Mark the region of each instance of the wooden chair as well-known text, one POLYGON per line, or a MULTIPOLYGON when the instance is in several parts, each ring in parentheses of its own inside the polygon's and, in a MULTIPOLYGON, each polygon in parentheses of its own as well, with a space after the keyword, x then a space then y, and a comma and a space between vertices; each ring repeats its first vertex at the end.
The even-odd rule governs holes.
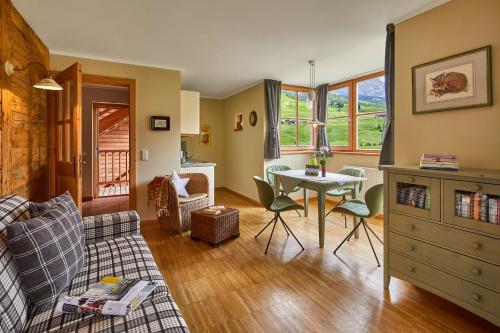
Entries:
POLYGON ((336 254, 337 250, 347 241, 351 238, 355 231, 362 225, 368 238, 372 250, 378 265, 380 268, 380 264, 372 243, 368 230, 383 244, 383 242, 368 225, 365 219, 373 217, 382 212, 383 208, 383 184, 379 184, 370 188, 365 195, 365 201, 359 200, 358 199, 348 200, 343 204, 333 209, 334 212, 338 212, 361 218, 360 220, 353 229, 334 251, 333 253, 336 254))
POLYGON ((270 224, 274 222, 274 224, 265 251, 266 255, 274 232, 274 230, 279 218, 288 236, 290 233, 295 239, 303 250, 305 249, 285 222, 281 216, 282 212, 300 209, 304 209, 304 207, 294 201, 289 197, 283 194, 275 198, 273 187, 267 182, 256 176, 253 177, 257 187, 260 201, 263 207, 267 209, 268 211, 276 213, 272 220, 268 222, 266 226, 254 237, 257 238, 270 224))
MULTIPOLYGON (((341 197, 341 199, 325 216, 325 217, 329 215, 334 209, 340 205, 344 204, 346 201, 346 195, 352 195, 352 191, 354 190, 352 184, 351 186, 342 188, 334 189, 326 192, 326 195, 334 197, 341 197)), ((364 169, 360 168, 342 168, 336 173, 347 175, 358 177, 364 177, 365 173, 364 169)), ((346 214, 341 214, 344 215, 344 223, 346 229, 347 227, 347 218, 346 214)), ((362 188, 363 182, 359 182, 359 192, 362 188)))
POLYGON ((209 206, 209 200, 208 196, 209 190, 209 185, 208 178, 205 174, 197 173, 183 173, 179 174, 179 178, 188 178, 190 179, 186 187, 189 197, 187 198, 179 197, 170 176, 165 177, 162 184, 164 195, 168 196, 164 202, 167 202, 168 208, 167 207, 168 214, 165 214, 159 218, 160 226, 164 229, 172 230, 171 225, 176 227, 180 235, 184 231, 189 230, 191 226, 191 212, 200 209, 204 208, 209 206))

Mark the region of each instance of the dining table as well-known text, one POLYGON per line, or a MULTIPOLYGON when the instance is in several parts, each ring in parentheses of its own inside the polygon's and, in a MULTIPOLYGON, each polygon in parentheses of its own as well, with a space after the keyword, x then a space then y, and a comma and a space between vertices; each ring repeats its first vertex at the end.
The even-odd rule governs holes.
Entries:
MULTIPOLYGON (((270 172, 275 175, 274 180, 274 186, 275 196, 277 196, 282 192, 288 195, 294 188, 299 187, 303 189, 304 203, 304 216, 308 217, 309 196, 308 190, 317 191, 318 209, 318 223, 319 245, 320 249, 324 247, 325 229, 325 215, 326 193, 332 189, 349 188, 351 191, 351 196, 353 200, 359 197, 359 193, 360 183, 367 180, 366 178, 358 177, 342 174, 328 172, 323 176, 306 175, 305 170, 283 170, 270 172)), ((359 220, 353 216, 353 228, 359 220)), ((357 229, 353 237, 357 238, 360 236, 357 229)))

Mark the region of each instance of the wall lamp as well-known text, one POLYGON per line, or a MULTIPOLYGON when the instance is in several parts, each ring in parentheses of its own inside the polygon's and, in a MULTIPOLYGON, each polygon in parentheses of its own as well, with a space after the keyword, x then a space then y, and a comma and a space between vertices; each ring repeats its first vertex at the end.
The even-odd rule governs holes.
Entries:
POLYGON ((4 69, 7 76, 11 76, 13 74, 17 72, 22 72, 26 70, 33 65, 37 65, 43 68, 46 77, 39 81, 34 84, 33 87, 38 89, 49 90, 63 90, 63 87, 56 82, 49 74, 47 70, 43 64, 39 62, 31 62, 22 68, 18 67, 13 64, 7 59, 4 64, 4 69))

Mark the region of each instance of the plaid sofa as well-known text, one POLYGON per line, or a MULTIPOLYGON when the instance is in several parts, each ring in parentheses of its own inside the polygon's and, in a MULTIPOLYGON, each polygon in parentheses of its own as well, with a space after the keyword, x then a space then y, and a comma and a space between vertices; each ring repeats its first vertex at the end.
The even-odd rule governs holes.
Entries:
POLYGON ((6 242, 6 224, 29 218, 29 203, 26 199, 13 195, 0 197, 0 332, 190 332, 175 302, 170 294, 167 286, 144 239, 140 235, 140 220, 136 212, 123 212, 84 218, 86 239, 85 258, 85 265, 71 282, 66 291, 71 295, 77 295, 86 291, 89 285, 108 275, 128 277, 156 281, 158 286, 150 296, 142 303, 140 307, 125 317, 57 314, 54 308, 42 311, 32 307, 20 281, 18 270, 6 242))

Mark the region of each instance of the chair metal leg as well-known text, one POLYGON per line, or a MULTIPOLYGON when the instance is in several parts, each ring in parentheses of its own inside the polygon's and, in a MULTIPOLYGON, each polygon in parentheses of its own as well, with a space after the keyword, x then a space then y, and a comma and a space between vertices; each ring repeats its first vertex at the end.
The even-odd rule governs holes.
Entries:
POLYGON ((345 199, 340 200, 325 216, 326 218, 333 210, 334 209, 340 205, 344 203, 345 199))
POLYGON ((362 221, 364 229, 368 239, 373 253, 377 262, 378 267, 380 267, 380 264, 377 255, 375 251, 370 237, 368 231, 366 227, 366 223, 363 218, 363 220, 362 221))
POLYGON ((350 238, 359 227, 361 225, 362 221, 361 219, 361 221, 356 224, 356 225, 344 239, 334 251, 333 253, 336 254, 337 250, 350 238))
POLYGON ((379 241, 382 245, 384 244, 382 240, 379 237, 370 227, 366 222, 365 224, 369 231, 371 231, 371 232, 379 241))
MULTIPOLYGON (((268 242, 265 250, 265 254, 267 254, 267 253, 270 243, 271 240, 276 226, 276 224, 278 220, 277 218, 274 219, 274 223, 268 242)), ((279 217, 279 214, 276 216, 279 217)))
POLYGON ((345 228, 347 228, 347 214, 343 214, 344 216, 345 228))
POLYGON ((276 220, 277 220, 278 217, 276 216, 269 222, 268 223, 257 235, 256 234, 254 238, 257 238, 268 226, 276 220))
POLYGON ((299 211, 297 210, 295 210, 296 212, 299 216, 300 217, 302 217, 299 211))
POLYGON ((288 230, 292 235, 301 247, 303 251, 304 249, 304 247, 303 246, 297 238, 289 227, 284 221, 281 217, 281 216, 278 215, 278 216, 283 224, 288 230))
POLYGON ((287 228, 283 222, 281 221, 282 224, 287 234, 288 237, 290 235, 287 228))

